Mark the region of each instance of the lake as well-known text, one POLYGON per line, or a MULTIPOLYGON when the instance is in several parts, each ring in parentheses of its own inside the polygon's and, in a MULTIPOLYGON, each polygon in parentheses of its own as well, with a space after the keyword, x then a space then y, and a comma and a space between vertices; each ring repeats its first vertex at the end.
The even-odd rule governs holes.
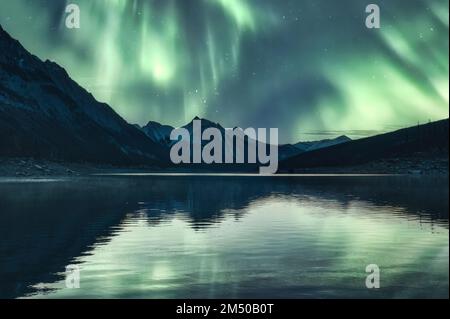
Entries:
POLYGON ((0 179, 0 298, 423 298, 449 298, 449 188, 448 177, 364 176, 287 176, 271 177, 249 176, 195 176, 174 174, 170 176, 156 175, 126 176, 95 176, 87 178, 34 180, 0 179), (366 288, 366 266, 376 264, 380 270, 380 289, 366 288), (66 285, 66 266, 79 268, 80 286, 77 290, 66 285))

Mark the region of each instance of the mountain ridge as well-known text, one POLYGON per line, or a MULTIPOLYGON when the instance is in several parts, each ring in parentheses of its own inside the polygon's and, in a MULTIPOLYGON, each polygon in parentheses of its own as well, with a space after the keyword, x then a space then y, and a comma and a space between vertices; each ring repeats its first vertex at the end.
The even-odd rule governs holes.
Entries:
POLYGON ((405 128, 395 131, 352 141, 308 152, 303 153, 280 162, 280 169, 285 170, 307 169, 325 167, 347 167, 360 165, 380 160, 385 160, 402 158, 407 157, 417 157, 418 154, 430 154, 434 152, 445 155, 448 159, 449 137, 449 118, 442 120, 412 127, 405 128))
POLYGON ((1 27, 0 36, 0 156, 24 156, 75 161, 85 161, 127 165, 142 164, 165 165, 168 157, 164 149, 158 144, 153 142, 141 131, 129 124, 108 105, 98 101, 88 92, 73 80, 64 68, 49 60, 43 61, 27 51, 19 42, 13 38, 1 27))

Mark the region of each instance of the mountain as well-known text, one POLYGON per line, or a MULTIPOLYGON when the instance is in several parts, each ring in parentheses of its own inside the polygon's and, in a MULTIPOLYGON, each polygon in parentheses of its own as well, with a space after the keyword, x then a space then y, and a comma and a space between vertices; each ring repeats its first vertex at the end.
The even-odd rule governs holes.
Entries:
POLYGON ((98 102, 93 96, 73 81, 64 69, 55 63, 41 60, 28 52, 22 45, 3 30, 0 25, 0 156, 15 157, 31 157, 81 162, 91 162, 117 164, 161 164, 168 161, 167 151, 159 144, 151 140, 140 130, 129 124, 117 114, 106 104, 98 102))
POLYGON ((436 153, 445 154, 448 158, 449 138, 449 119, 418 126, 402 129, 397 131, 362 139, 351 141, 341 144, 307 152, 301 154, 285 160, 280 163, 280 170, 290 170, 307 168, 330 167, 341 167, 364 164, 379 160, 399 158, 413 156, 420 154, 431 154, 436 153))
MULTIPOLYGON (((218 129, 221 133, 222 137, 226 136, 225 135, 225 128, 219 124, 213 122, 206 119, 202 119, 196 116, 193 120, 181 128, 186 129, 189 133, 191 137, 191 142, 190 140, 191 148, 191 161, 193 161, 193 147, 195 142, 194 139, 193 128, 194 130, 194 121, 200 121, 201 125, 201 132, 203 136, 204 131, 210 128, 214 128, 218 129)), ((225 163, 225 154, 226 150, 234 151, 233 145, 225 143, 225 140, 223 140, 222 153, 222 158, 225 163)), ((210 142, 202 140, 201 145, 202 148, 210 142)))
POLYGON ((168 146, 172 143, 170 140, 170 135, 172 131, 174 128, 171 126, 167 125, 163 125, 159 123, 151 121, 148 124, 141 128, 140 128, 151 140, 164 146, 168 146))
POLYGON ((280 145, 278 150, 279 152, 279 160, 283 160, 300 154, 304 152, 302 150, 291 144, 283 144, 285 145, 280 145))
MULTIPOLYGON (((186 125, 182 127, 188 131, 191 137, 190 143, 191 147, 191 164, 193 161, 194 148, 196 141, 193 133, 194 125, 194 121, 200 121, 201 125, 201 132, 203 136, 204 131, 210 128, 218 129, 221 133, 222 139, 222 163, 225 163, 225 153, 230 152, 233 154, 234 164, 198 164, 178 165, 178 167, 207 170, 222 171, 253 171, 257 169, 259 164, 257 163, 248 163, 248 144, 250 140, 249 136, 245 135, 241 128, 234 128, 242 131, 243 140, 242 137, 235 137, 233 143, 227 143, 225 137, 226 129, 221 124, 213 122, 209 120, 196 117, 186 125), (236 145, 240 142, 244 144, 244 153, 245 163, 237 163, 236 145)), ((201 140, 201 148, 202 148, 211 142, 209 141, 201 140)))
POLYGON ((285 144, 279 146, 279 159, 284 160, 298 155, 303 153, 312 151, 344 143, 351 141, 349 137, 345 136, 341 136, 334 139, 330 139, 315 141, 305 142, 301 142, 294 144, 285 144))
POLYGON ((334 139, 329 139, 317 141, 309 142, 300 142, 296 144, 294 144, 294 146, 303 152, 307 152, 316 150, 336 145, 348 142, 352 140, 348 137, 344 135, 338 137, 334 139))
MULTIPOLYGON (((301 142, 294 145, 290 144, 279 145, 279 159, 282 160, 298 155, 302 153, 343 143, 350 141, 352 140, 346 136, 341 136, 335 139, 331 139, 309 142, 301 142)), ((174 129, 170 126, 165 126, 155 122, 151 122, 143 128, 142 128, 151 139, 167 146, 174 144, 170 140, 170 132, 174 129)), ((217 128, 225 137, 225 129, 221 124, 213 122, 207 119, 202 119, 197 116, 193 120, 183 127, 188 130, 192 138, 193 135, 193 124, 196 120, 201 122, 202 133, 209 128, 217 128)), ((246 157, 249 138, 247 135, 244 139, 245 151, 246 157)), ((230 144, 225 144, 223 150, 224 153, 226 149, 230 149, 234 146, 230 144)), ((202 141, 202 147, 206 145, 209 141, 202 141)), ((192 140, 190 144, 193 144, 192 140)))

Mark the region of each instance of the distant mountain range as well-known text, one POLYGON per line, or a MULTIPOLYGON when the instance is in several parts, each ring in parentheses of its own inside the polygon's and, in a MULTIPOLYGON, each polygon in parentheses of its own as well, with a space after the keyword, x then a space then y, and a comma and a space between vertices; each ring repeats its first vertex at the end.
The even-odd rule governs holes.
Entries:
MULTIPOLYGON (((116 113, 106 104, 96 101, 94 97, 70 78, 63 68, 50 61, 42 61, 25 50, 22 45, 7 34, 0 25, 0 157, 32 157, 40 159, 123 165, 142 165, 160 167, 172 166, 169 158, 170 148, 174 143, 170 138, 173 127, 152 121, 143 127, 129 124, 116 113)), ((353 141, 346 136, 326 140, 283 145, 279 145, 279 157, 282 169, 287 170, 311 167, 355 165, 386 157, 406 155, 437 148, 448 150, 448 119, 423 126, 410 128, 369 138, 353 141)), ((213 127, 219 129, 223 134, 225 130, 220 124, 196 117, 184 127, 192 134, 194 120, 201 120, 202 130, 213 127)), ((245 150, 250 137, 244 136, 245 150)), ((234 146, 224 143, 224 151, 234 146)))
POLYGON ((353 140, 346 136, 340 136, 334 139, 328 139, 316 141, 306 142, 300 142, 293 145, 291 144, 281 145, 279 149, 279 156, 280 160, 286 159, 308 152, 332 146, 341 144, 346 143, 353 140))
POLYGON ((332 146, 342 144, 351 141, 352 139, 344 135, 338 137, 334 139, 327 139, 319 141, 307 142, 300 142, 296 144, 294 144, 294 146, 303 152, 307 152, 316 150, 329 147, 332 146))
MULTIPOLYGON (((279 146, 279 158, 284 159, 307 152, 324 148, 352 141, 348 136, 341 136, 334 139, 327 139, 318 141, 304 142, 300 142, 296 144, 285 144, 279 146)), ((173 141, 170 140, 170 134, 174 128, 170 126, 151 121, 145 127, 135 126, 139 128, 153 141, 164 146, 168 146, 173 145, 173 141)), ((201 120, 202 132, 209 128, 218 128, 224 135, 225 129, 222 125, 210 121, 206 119, 200 119, 199 117, 195 117, 192 121, 183 127, 187 129, 192 137, 193 125, 194 120, 201 120)), ((227 145, 224 147, 233 147, 233 145, 227 145)), ((245 145, 247 146, 247 141, 245 141, 245 145)))
POLYGON ((445 154, 448 158, 449 142, 449 119, 439 121, 403 129, 397 131, 371 137, 350 141, 336 145, 306 152, 286 159, 280 163, 281 170, 291 170, 307 168, 355 166, 379 160, 385 159, 402 158, 427 154, 445 154))

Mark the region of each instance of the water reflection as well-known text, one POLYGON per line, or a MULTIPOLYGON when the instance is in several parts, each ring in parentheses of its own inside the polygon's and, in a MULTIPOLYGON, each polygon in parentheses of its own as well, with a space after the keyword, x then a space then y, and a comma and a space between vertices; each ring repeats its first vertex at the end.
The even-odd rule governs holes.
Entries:
POLYGON ((308 298, 314 297, 448 297, 448 180, 442 179, 373 177, 369 178, 287 178, 154 176, 150 177, 106 177, 43 183, 0 183, 0 279, 0 297, 136 297, 141 298, 266 297, 308 298), (368 291, 365 287, 365 265, 376 263, 382 267, 384 288, 379 291, 368 291), (67 264, 78 263, 82 270, 81 290, 65 289, 63 273, 67 264))

